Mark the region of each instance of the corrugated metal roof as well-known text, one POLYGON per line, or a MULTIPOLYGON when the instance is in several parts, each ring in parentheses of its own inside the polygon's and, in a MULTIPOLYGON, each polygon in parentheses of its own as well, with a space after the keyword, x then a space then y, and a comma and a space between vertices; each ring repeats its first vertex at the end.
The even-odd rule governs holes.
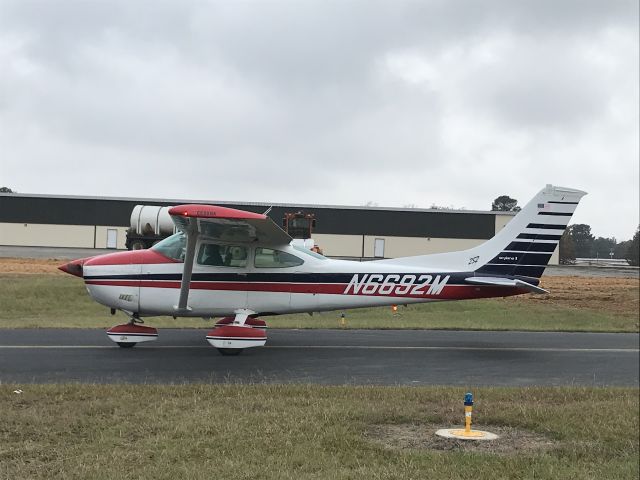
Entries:
POLYGON ((272 207, 295 208, 293 209, 308 208, 319 208, 352 210, 379 211, 418 212, 443 213, 501 215, 514 215, 518 212, 473 210, 459 209, 432 209, 397 207, 360 206, 317 204, 279 203, 255 202, 241 201, 190 199, 168 199, 125 197, 113 197, 45 194, 13 193, 0 193, 0 197, 41 198, 76 200, 80 201, 85 200, 120 201, 135 202, 140 204, 161 202, 166 203, 178 204, 199 203, 221 205, 242 205, 267 208, 272 207))

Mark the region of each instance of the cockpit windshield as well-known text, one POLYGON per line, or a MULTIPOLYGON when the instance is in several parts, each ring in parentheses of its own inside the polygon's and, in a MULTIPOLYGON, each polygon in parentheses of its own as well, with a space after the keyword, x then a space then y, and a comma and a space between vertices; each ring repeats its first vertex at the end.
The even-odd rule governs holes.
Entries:
POLYGON ((179 232, 166 238, 150 248, 169 258, 182 262, 184 261, 186 249, 186 236, 183 232, 179 232))

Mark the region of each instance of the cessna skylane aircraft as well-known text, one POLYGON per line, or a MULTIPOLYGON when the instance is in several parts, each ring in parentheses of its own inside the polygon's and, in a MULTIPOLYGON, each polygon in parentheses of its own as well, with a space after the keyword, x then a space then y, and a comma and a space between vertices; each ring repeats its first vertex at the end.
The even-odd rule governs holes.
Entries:
POLYGON ((131 322, 110 328, 106 334, 121 347, 132 347, 137 343, 157 340, 157 329, 139 324, 145 316, 165 315, 175 317, 223 317, 205 338, 224 355, 234 355, 249 347, 263 346, 266 342, 266 323, 257 317, 289 313, 314 312, 365 307, 508 296, 527 293, 547 293, 539 285, 539 280, 584 192, 577 190, 547 185, 493 238, 478 246, 464 251, 363 262, 329 259, 298 245, 266 215, 217 206, 192 204, 175 206, 169 212, 179 232, 148 249, 114 253, 76 260, 59 267, 63 271, 83 278, 90 297, 111 309, 112 314, 119 310, 127 314, 131 322))

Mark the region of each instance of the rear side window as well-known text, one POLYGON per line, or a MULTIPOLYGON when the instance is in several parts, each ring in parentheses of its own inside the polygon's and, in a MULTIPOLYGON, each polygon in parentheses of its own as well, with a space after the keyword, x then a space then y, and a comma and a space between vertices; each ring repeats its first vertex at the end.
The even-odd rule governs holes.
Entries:
POLYGON ((298 266, 304 264, 303 260, 289 253, 266 248, 256 248, 255 262, 254 264, 256 268, 282 268, 298 266))

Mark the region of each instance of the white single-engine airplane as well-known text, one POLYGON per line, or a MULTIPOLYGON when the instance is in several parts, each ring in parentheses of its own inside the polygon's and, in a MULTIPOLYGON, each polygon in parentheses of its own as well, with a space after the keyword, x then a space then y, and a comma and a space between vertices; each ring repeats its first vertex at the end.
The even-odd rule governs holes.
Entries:
POLYGON ((63 271, 83 278, 90 297, 115 311, 120 310, 130 317, 129 323, 116 326, 107 331, 108 337, 122 347, 131 347, 138 343, 157 339, 157 329, 140 325, 144 316, 166 315, 176 317, 223 317, 207 335, 206 339, 224 355, 234 355, 249 347, 262 346, 266 343, 266 324, 259 316, 438 301, 501 297, 527 293, 547 293, 539 285, 539 280, 584 192, 548 185, 533 198, 499 233, 485 243, 464 251, 363 262, 328 259, 298 245, 266 215, 211 205, 178 205, 169 210, 178 232, 148 250, 120 252, 76 260, 59 267, 63 271))

